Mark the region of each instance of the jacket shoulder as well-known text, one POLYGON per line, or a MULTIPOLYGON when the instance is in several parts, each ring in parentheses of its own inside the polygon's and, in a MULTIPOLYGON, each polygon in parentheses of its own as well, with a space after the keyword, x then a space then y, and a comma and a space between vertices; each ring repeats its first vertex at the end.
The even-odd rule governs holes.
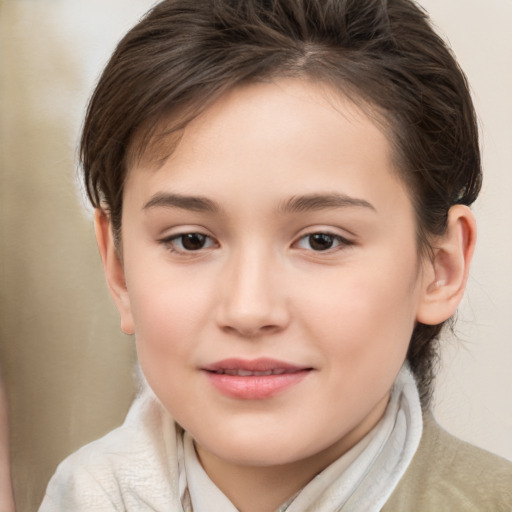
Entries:
POLYGON ((137 398, 133 404, 125 423, 102 438, 92 442, 72 454, 60 464, 49 484, 39 512, 110 512, 114 511, 135 512, 149 511, 156 512, 179 509, 171 506, 179 504, 177 464, 171 464, 176 458, 176 437, 172 420, 159 405, 137 398))
POLYGON ((382 511, 387 512, 413 511, 420 512, 443 511, 480 512, 487 511, 491 512, 512 511, 512 463, 498 456, 469 444, 451 435, 438 425, 431 414, 426 414, 424 418, 424 430, 419 448, 406 472, 382 511))

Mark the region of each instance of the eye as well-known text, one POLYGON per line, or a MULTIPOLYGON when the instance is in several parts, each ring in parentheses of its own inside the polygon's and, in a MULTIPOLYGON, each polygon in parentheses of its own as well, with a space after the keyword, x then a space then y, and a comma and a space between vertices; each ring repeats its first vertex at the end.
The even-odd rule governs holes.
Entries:
POLYGON ((163 243, 174 252, 193 252, 198 251, 216 246, 216 244, 213 239, 208 236, 201 233, 191 232, 193 233, 184 233, 162 240, 163 243))
POLYGON ((297 246, 302 249, 312 250, 318 252, 327 251, 338 248, 338 247, 352 245, 352 242, 338 235, 320 232, 306 235, 299 239, 297 246))

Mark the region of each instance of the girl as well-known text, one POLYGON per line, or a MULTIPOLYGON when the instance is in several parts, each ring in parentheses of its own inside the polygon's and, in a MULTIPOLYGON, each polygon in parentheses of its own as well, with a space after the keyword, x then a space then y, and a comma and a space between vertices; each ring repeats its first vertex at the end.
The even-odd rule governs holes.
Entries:
POLYGON ((425 13, 409 0, 243 0, 167 0, 157 5, 121 42, 105 70, 89 106, 80 147, 85 183, 95 210, 96 233, 109 287, 120 313, 123 331, 135 335, 143 386, 123 426, 77 452, 59 466, 40 510, 270 511, 505 510, 512 506, 512 465, 449 436, 436 425, 429 412, 437 340, 444 322, 450 319, 462 299, 475 242, 475 221, 469 208, 480 190, 481 173, 475 117, 465 78, 447 48, 429 26, 425 13))

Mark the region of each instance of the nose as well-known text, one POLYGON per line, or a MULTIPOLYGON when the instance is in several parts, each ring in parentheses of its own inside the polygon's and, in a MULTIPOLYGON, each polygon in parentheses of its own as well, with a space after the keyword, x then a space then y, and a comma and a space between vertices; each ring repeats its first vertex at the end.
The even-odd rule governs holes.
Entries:
POLYGON ((255 250, 240 251, 226 262, 226 270, 223 274, 219 286, 220 301, 218 306, 217 321, 220 328, 225 331, 247 338, 254 338, 281 331, 288 325, 290 316, 283 284, 283 274, 276 259, 255 250))

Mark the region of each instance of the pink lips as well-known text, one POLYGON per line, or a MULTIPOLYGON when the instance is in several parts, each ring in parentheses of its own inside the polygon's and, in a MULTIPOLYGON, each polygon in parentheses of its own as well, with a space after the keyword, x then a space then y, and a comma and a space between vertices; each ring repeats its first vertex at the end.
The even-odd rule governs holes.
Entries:
POLYGON ((272 359, 261 358, 255 360, 229 359, 223 360, 202 368, 212 385, 223 394, 235 398, 250 400, 259 400, 271 397, 298 383, 309 374, 312 368, 298 366, 272 359))

